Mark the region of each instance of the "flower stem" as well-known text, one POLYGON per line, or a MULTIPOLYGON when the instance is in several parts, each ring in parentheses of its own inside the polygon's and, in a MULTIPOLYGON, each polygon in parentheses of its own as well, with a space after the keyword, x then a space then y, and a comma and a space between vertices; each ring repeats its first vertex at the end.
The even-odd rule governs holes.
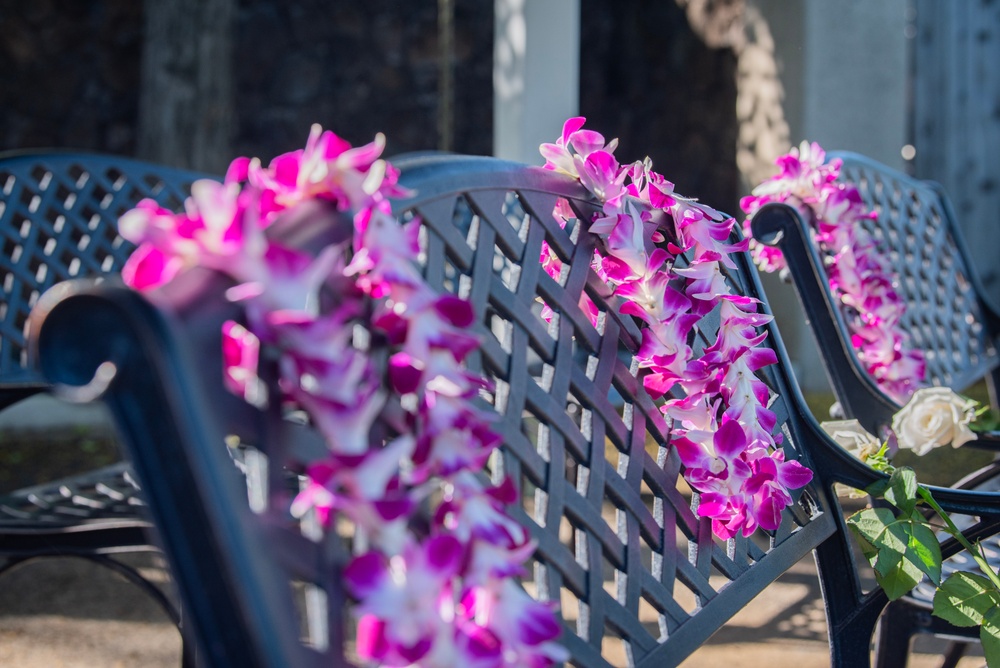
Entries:
POLYGON ((929 489, 919 484, 918 491, 921 498, 943 519, 947 526, 945 530, 957 540, 972 556, 983 572, 998 590, 1000 590, 1000 577, 994 569, 990 566, 982 552, 981 545, 977 540, 976 546, 972 545, 934 498, 929 489))

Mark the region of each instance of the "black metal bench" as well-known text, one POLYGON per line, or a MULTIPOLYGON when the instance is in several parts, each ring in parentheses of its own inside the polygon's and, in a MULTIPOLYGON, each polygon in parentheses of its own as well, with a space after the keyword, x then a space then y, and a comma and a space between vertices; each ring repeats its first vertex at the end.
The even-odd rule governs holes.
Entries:
MULTIPOLYGON (((996 387, 1000 379, 1000 316, 984 298, 985 293, 971 262, 948 198, 937 184, 917 180, 856 153, 830 153, 828 159, 842 159, 841 180, 856 185, 866 206, 878 213, 878 217, 862 222, 882 249, 897 280, 893 286, 907 308, 900 323, 914 348, 924 352, 927 384, 962 390, 985 378, 988 382, 993 407, 997 407, 996 387)), ((823 259, 811 239, 810 227, 792 207, 776 204, 764 207, 753 218, 754 239, 780 248, 819 349, 836 398, 846 416, 859 420, 872 434, 888 423, 901 406, 879 388, 862 366, 853 348, 842 305, 830 292, 823 259)))
MULTIPOLYGON (((833 666, 868 666, 872 632, 887 599, 881 591, 863 592, 833 483, 863 488, 879 477, 827 438, 806 409, 773 326, 766 327, 780 362, 759 372, 771 392, 786 455, 810 466, 816 476, 784 513, 779 530, 718 541, 680 477, 681 461, 670 443, 670 430, 637 379, 629 359, 641 338, 637 322, 621 313, 590 267, 595 241, 586 228, 595 204, 578 184, 552 172, 481 158, 426 156, 396 162, 413 196, 393 204, 398 216, 420 215, 424 229, 422 253, 427 280, 437 289, 467 293, 476 309, 483 348, 469 365, 496 381, 496 427, 504 437, 503 458, 489 467, 521 481, 521 499, 510 511, 539 544, 525 583, 539 596, 562 603, 564 638, 575 666, 666 666, 679 664, 770 583, 810 552, 815 553, 825 601, 833 666), (548 278, 537 262, 545 240, 569 268, 566 284, 548 278), (580 218, 564 229, 551 216, 557 198, 569 201, 580 218), (598 330, 578 306, 584 289, 603 315, 598 330), (559 314, 552 329, 538 316, 538 297, 559 314)), ((287 506, 303 462, 323 447, 309 427, 283 418, 279 407, 257 411, 224 389, 221 368, 220 323, 238 313, 236 305, 220 306, 227 281, 209 270, 197 268, 147 298, 117 285, 70 282, 47 293, 31 316, 31 343, 47 382, 101 397, 113 415, 139 479, 206 665, 338 666, 352 650, 345 640, 346 600, 339 572, 350 549, 348 537, 290 517, 287 506), (246 443, 245 474, 267 486, 248 508, 244 478, 223 443, 246 443)), ((1000 525, 998 495, 942 489, 935 495, 948 510, 974 516, 970 536, 993 533, 1000 525)), ((755 271, 744 254, 726 277, 735 292, 763 299, 755 271)), ((699 350, 714 341, 719 319, 705 318, 690 341, 699 350)), ((330 231, 314 228, 290 230, 297 245, 330 231)))
MULTIPOLYGON (((27 361, 24 326, 39 295, 57 283, 74 278, 116 274, 134 247, 117 234, 118 217, 144 198, 152 198, 166 207, 180 207, 192 181, 202 175, 123 158, 55 152, 0 155, 0 280, 4 289, 0 308, 0 410, 5 410, 27 398, 53 389, 27 361)), ((114 569, 142 587, 161 604, 168 615, 179 626, 180 615, 163 591, 141 576, 139 572, 114 556, 120 553, 155 549, 141 493, 128 465, 121 463, 58 480, 39 481, 31 487, 0 495, 0 574, 30 559, 46 556, 73 556, 89 559, 114 569)))
MULTIPOLYGON (((840 180, 856 186, 866 207, 879 215, 861 222, 877 242, 895 277, 894 287, 907 309, 899 322, 912 347, 924 353, 927 384, 961 391, 985 378, 992 406, 996 410, 1000 373, 1000 316, 984 297, 985 292, 973 266, 949 199, 938 184, 913 178, 856 153, 833 152, 827 158, 843 160, 840 180)), ((871 433, 879 434, 902 406, 878 387, 859 360, 852 343, 844 307, 830 290, 823 256, 813 241, 813 226, 796 208, 783 204, 767 204, 754 215, 752 225, 754 239, 781 250, 827 374, 844 417, 856 419, 871 433)), ((890 604, 880 636, 880 668, 905 665, 911 636, 919 632, 978 639, 978 629, 958 628, 930 615, 933 587, 921 586, 910 596, 890 604)), ((998 470, 993 464, 956 482, 954 486, 995 489, 998 470)), ((1000 440, 995 432, 987 432, 967 446, 995 450, 1000 440)), ((944 666, 954 666, 964 650, 964 642, 952 647, 944 666)), ((966 568, 963 562, 948 562, 945 570, 966 568)))

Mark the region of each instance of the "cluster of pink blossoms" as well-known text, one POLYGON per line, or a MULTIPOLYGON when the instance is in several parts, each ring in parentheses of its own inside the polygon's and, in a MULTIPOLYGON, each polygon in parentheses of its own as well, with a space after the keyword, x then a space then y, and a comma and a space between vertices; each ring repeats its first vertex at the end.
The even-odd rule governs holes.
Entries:
MULTIPOLYGON (((648 161, 621 166, 614 157, 615 141, 606 144, 602 135, 584 128, 584 118, 569 118, 557 143, 540 146, 548 168, 576 177, 603 205, 589 227, 603 241, 594 257, 594 268, 623 302, 620 310, 643 321, 641 348, 636 355, 646 389, 674 424, 672 441, 684 466, 684 477, 699 494, 698 515, 711 518, 714 534, 726 540, 740 533, 748 537, 755 529, 777 530, 783 509, 794 501, 789 491, 803 487, 812 479, 812 472, 798 462, 784 460, 774 413, 769 410, 769 389, 753 372, 777 361, 773 350, 762 346, 767 334, 758 331, 771 317, 758 311, 759 301, 731 292, 723 269, 736 267, 730 254, 746 250, 747 242, 730 243, 735 220, 674 192, 674 185, 652 170, 648 161), (696 357, 691 345, 693 330, 705 315, 718 310, 720 321, 717 340, 696 357)), ((547 272, 557 280, 563 268, 560 260, 545 246, 541 260, 547 272)), ((586 296, 580 306, 593 314, 597 310, 586 296)), ((557 207, 554 216, 566 215, 557 207)))
MULTIPOLYGON (((904 404, 915 391, 924 385, 925 361, 921 351, 910 348, 908 338, 898 325, 906 307, 893 286, 893 274, 887 260, 861 222, 876 217, 874 210, 868 212, 855 185, 838 182, 841 160, 825 161, 825 153, 818 144, 803 142, 800 147, 777 159, 778 173, 754 189, 752 195, 741 200, 741 206, 748 216, 743 229, 750 236, 750 216, 769 202, 786 202, 796 207, 809 222, 816 242, 825 259, 830 289, 846 308, 844 312, 858 358, 880 388, 898 403, 904 404)), ((761 270, 770 272, 784 270, 785 262, 779 249, 754 242, 751 253, 761 270)))
POLYGON ((316 126, 304 149, 276 157, 268 166, 242 157, 233 162, 224 182, 196 181, 182 213, 174 214, 147 200, 120 219, 121 234, 138 245, 122 274, 135 290, 152 290, 191 266, 209 267, 228 275, 235 283, 226 297, 245 306, 245 323, 227 322, 222 332, 226 385, 251 403, 288 402, 305 410, 328 444, 327 458, 306 465, 308 484, 291 505, 293 515, 313 511, 327 527, 338 515, 350 519, 369 547, 343 570, 347 589, 357 600, 359 654, 368 661, 387 666, 545 667, 566 660, 567 652, 556 642, 562 628, 551 605, 533 600, 514 582, 535 547, 526 530, 505 514, 504 507, 518 498, 511 481, 490 487, 478 476, 500 440, 490 429, 491 417, 471 402, 487 381, 463 368, 466 356, 480 344, 468 330, 477 317, 468 301, 435 292, 424 280, 417 265, 419 220, 402 226, 392 214, 388 198, 403 194, 396 171, 380 157, 385 139, 357 148, 316 126), (344 214, 353 218, 353 230, 315 255, 279 242, 267 230, 304 221, 333 229, 344 214), (279 397, 271 397, 257 373, 261 345, 279 352, 279 397), (434 510, 428 532, 411 532, 411 518, 427 503, 434 510), (373 438, 378 419, 387 421, 390 438, 373 438), (358 336, 359 325, 373 336, 358 336))

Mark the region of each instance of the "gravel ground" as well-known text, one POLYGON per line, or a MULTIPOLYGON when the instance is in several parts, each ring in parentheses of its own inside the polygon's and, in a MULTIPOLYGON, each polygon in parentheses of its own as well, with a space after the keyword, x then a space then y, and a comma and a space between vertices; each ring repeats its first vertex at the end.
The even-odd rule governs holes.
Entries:
MULTIPOLYGON (((123 578, 103 567, 78 559, 47 559, 21 565, 0 578, 0 666, 22 668, 177 668, 180 664, 180 635, 156 604, 123 578)), ((821 668, 829 665, 823 608, 811 560, 804 560, 740 613, 705 646, 683 664, 683 668, 782 668, 821 668)), ((939 665, 942 643, 930 638, 920 638, 910 668, 929 668, 939 665)), ((165 579, 165 572, 150 557, 129 558, 149 576, 165 579)), ((971 656, 963 659, 959 668, 973 668, 984 664, 977 647, 971 656)))
MULTIPOLYGON (((39 560, 17 566, 0 577, 0 668, 175 668, 180 665, 181 643, 177 630, 154 601, 115 572, 82 559, 62 558, 39 560)), ((812 560, 807 558, 776 582, 713 637, 708 644, 682 664, 684 668, 820 668, 829 665, 823 608, 812 560)), ((37 421, 20 425, 6 410, 0 424, 0 492, 89 468, 78 459, 82 457, 90 468, 115 458, 113 440, 99 417, 80 428, 77 414, 68 415, 66 424, 56 428, 49 419, 46 439, 36 438, 37 421)), ((943 643, 932 638, 919 638, 909 666, 915 668, 938 666, 943 643)), ((152 579, 167 582, 166 572, 156 555, 128 555, 127 560, 152 579)), ((959 668, 971 668, 984 665, 978 646, 959 664, 959 668)), ((949 467, 934 461, 931 470, 949 467)), ((940 474, 955 479, 950 470, 940 474)), ((43 413, 50 419, 59 413, 43 413)))
MULTIPOLYGON (((169 618, 154 600, 115 572, 87 560, 74 558, 54 558, 37 560, 17 566, 0 578, 0 666, 23 668, 176 668, 180 665, 181 647, 179 634, 169 618)), ((130 564, 143 567, 143 574, 155 579, 165 580, 165 571, 157 566, 158 558, 145 555, 129 555, 130 564)))

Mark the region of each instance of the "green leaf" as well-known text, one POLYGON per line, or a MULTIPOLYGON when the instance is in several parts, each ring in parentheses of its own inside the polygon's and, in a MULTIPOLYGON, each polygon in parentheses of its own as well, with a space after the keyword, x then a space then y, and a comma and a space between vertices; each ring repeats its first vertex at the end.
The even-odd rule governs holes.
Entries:
POLYGON ((855 539, 859 546, 864 556, 873 567, 878 553, 878 548, 855 531, 853 531, 855 539))
POLYGON ((858 511, 848 519, 848 524, 857 539, 863 553, 874 568, 877 581, 893 601, 907 593, 926 575, 936 584, 940 581, 941 554, 936 537, 921 515, 897 519, 887 507, 858 511))
POLYGON ((880 479, 866 488, 867 493, 874 498, 882 498, 889 486, 888 480, 880 479))
POLYGON ((895 470, 889 480, 889 486, 883 497, 898 508, 905 515, 912 514, 916 506, 917 491, 918 485, 914 471, 908 467, 902 467, 895 470))
POLYGON ((940 584, 942 558, 939 544, 935 533, 928 525, 922 522, 913 522, 910 528, 911 533, 907 548, 907 554, 914 558, 914 562, 927 577, 936 585, 940 584))
POLYGON ((982 624, 980 634, 985 657, 987 662, 987 666, 994 668, 1000 667, 1000 608, 994 606, 985 613, 982 624))
POLYGON ((917 564, 918 559, 908 550, 911 535, 908 524, 904 522, 898 522, 889 526, 882 536, 882 540, 878 547, 878 555, 874 565, 876 580, 891 600, 895 600, 911 591, 922 578, 924 572, 917 564))
POLYGON ((881 538, 881 548, 889 549, 904 555, 911 553, 911 546, 915 541, 914 532, 914 528, 919 525, 912 520, 908 519, 899 519, 887 527, 886 531, 881 538))
POLYGON ((895 600, 910 593, 920 580, 921 576, 920 569, 907 559, 903 559, 901 555, 893 553, 894 557, 887 559, 879 556, 879 564, 881 568, 875 571, 875 579, 891 601, 895 600))
POLYGON ((896 553, 890 553, 887 557, 880 553, 878 560, 878 567, 875 572, 876 580, 881 588, 885 591, 890 600, 896 600, 910 592, 920 582, 922 575, 921 571, 911 561, 896 553))
POLYGON ((894 600, 907 593, 926 575, 936 584, 940 581, 941 558, 940 551, 934 532, 927 526, 921 517, 920 521, 909 519, 898 520, 890 525, 872 543, 879 550, 873 564, 877 580, 890 598, 894 600))
POLYGON ((988 579, 982 575, 966 572, 956 572, 949 576, 938 589, 934 597, 933 614, 957 626, 974 626, 983 624, 984 615, 997 604, 997 595, 988 579))
POLYGON ((849 526, 859 537, 863 538, 871 544, 877 546, 881 535, 889 525, 896 521, 892 511, 886 508, 870 508, 855 512, 847 521, 849 526))

